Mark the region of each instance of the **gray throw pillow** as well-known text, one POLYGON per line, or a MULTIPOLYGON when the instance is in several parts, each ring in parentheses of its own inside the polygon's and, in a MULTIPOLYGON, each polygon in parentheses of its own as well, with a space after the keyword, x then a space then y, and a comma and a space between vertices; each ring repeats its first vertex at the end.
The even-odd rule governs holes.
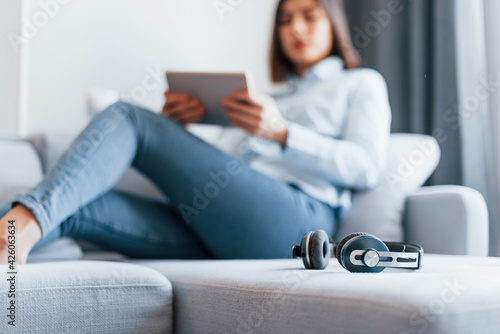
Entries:
POLYGON ((380 183, 375 188, 362 192, 353 193, 351 210, 341 222, 334 239, 338 241, 348 234, 356 232, 364 232, 372 234, 386 241, 403 241, 404 235, 402 223, 406 197, 423 185, 438 165, 440 158, 440 151, 437 141, 431 136, 412 134, 392 134, 389 143, 387 168, 380 183))

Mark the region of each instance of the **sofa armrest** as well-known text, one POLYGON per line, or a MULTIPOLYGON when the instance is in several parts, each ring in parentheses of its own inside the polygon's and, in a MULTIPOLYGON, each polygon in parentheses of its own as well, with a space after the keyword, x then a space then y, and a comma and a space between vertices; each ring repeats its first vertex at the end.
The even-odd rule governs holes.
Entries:
POLYGON ((448 186, 437 186, 423 187, 408 197, 404 222, 405 226, 405 239, 409 242, 417 243, 423 246, 425 252, 430 253, 464 255, 487 256, 489 248, 489 233, 488 210, 484 199, 479 192, 468 187, 446 185, 448 186))

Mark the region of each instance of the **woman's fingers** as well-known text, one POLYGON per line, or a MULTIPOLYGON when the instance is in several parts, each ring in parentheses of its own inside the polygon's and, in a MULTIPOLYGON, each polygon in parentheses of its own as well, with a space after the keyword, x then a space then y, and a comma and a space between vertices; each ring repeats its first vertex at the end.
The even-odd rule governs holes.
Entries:
POLYGON ((251 126, 258 126, 260 122, 260 118, 254 117, 253 116, 242 113, 238 110, 231 108, 226 108, 226 113, 229 118, 238 120, 239 121, 246 123, 251 126))
POLYGON ((166 103, 168 106, 172 106, 178 103, 185 103, 189 102, 192 98, 188 95, 183 93, 167 93, 166 91, 165 95, 166 99, 166 103))
POLYGON ((191 100, 190 96, 186 94, 178 93, 171 93, 167 90, 165 94, 166 101, 162 109, 162 114, 169 116, 172 112, 172 108, 175 108, 184 104, 189 103, 191 100))
POLYGON ((233 126, 240 128, 254 135, 256 130, 255 127, 251 126, 246 123, 239 121, 238 119, 230 118, 230 121, 233 126))
POLYGON ((193 123, 199 122, 203 117, 204 116, 203 109, 195 109, 195 110, 189 113, 182 114, 179 118, 175 119, 177 121, 184 124, 193 123))
POLYGON ((232 124, 249 132, 255 135, 278 142, 283 146, 285 145, 288 132, 288 124, 281 113, 275 100, 268 95, 260 94, 250 97, 247 91, 238 91, 221 101, 226 108, 226 112, 232 124))
POLYGON ((167 111, 168 111, 167 107, 167 103, 165 103, 162 108, 161 113, 162 114, 166 116, 167 116, 167 111))
POLYGON ((254 102, 248 95, 248 91, 237 91, 230 96, 222 100, 222 105, 226 108, 225 111, 230 120, 233 125, 253 134, 257 134, 262 124, 263 118, 263 106, 254 102))
POLYGON ((192 114, 193 115, 199 115, 203 116, 205 108, 198 103, 195 103, 195 104, 191 106, 179 111, 172 114, 171 117, 177 120, 181 120, 185 118, 190 118, 192 114))
POLYGON ((240 113, 246 114, 253 117, 258 118, 260 121, 262 111, 262 107, 260 106, 252 106, 245 104, 243 104, 239 101, 234 99, 228 98, 224 99, 222 104, 227 108, 240 111, 240 113))
POLYGON ((201 105, 199 101, 195 99, 193 99, 188 102, 184 102, 175 104, 171 107, 168 108, 168 115, 175 118, 178 117, 184 113, 192 111, 194 108, 201 107, 201 105))
POLYGON ((250 96, 247 90, 240 90, 235 92, 231 95, 229 97, 242 103, 248 105, 256 107, 262 107, 261 104, 256 101, 252 98, 250 96))
POLYGON ((248 131, 253 133, 259 127, 260 123, 260 118, 255 117, 242 113, 238 110, 230 108, 226 108, 226 113, 231 122, 236 126, 238 126, 243 128, 248 131))
POLYGON ((171 112, 168 116, 177 121, 185 124, 186 123, 197 122, 203 118, 205 109, 200 103, 200 102, 195 100, 188 104, 189 105, 184 105, 180 106, 171 112))
POLYGON ((181 123, 185 124, 197 122, 204 118, 204 114, 205 108, 201 104, 200 100, 190 97, 188 94, 171 92, 167 89, 164 94, 166 99, 166 101, 162 109, 162 114, 171 118, 181 123))

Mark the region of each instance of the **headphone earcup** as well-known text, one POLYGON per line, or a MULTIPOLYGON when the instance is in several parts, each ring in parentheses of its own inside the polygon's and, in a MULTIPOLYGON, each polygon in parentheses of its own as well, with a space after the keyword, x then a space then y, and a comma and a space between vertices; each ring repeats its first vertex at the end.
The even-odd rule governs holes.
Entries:
POLYGON ((357 236, 365 235, 369 235, 367 233, 361 232, 356 232, 346 236, 341 240, 337 246, 336 253, 336 257, 341 266, 345 268, 343 263, 342 262, 341 257, 341 253, 344 246, 347 242, 348 241, 357 236))
POLYGON ((358 233, 353 233, 343 238, 337 247, 336 257, 342 267, 351 272, 371 272, 375 273, 383 271, 385 267, 375 267, 361 266, 353 264, 350 259, 350 255, 352 251, 357 250, 373 249, 379 251, 390 251, 382 240, 370 234, 362 232, 356 232, 358 233))
POLYGON ((327 233, 323 230, 319 230, 314 232, 311 236, 309 253, 311 265, 312 269, 324 269, 328 266, 330 254, 330 246, 329 239, 327 233))

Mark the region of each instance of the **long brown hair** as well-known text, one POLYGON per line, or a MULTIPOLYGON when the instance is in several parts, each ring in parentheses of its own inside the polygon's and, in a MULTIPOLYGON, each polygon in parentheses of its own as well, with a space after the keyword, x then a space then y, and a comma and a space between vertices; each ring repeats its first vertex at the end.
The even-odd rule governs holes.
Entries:
MULTIPOLYGON (((361 60, 357 52, 352 43, 346 16, 343 7, 343 0, 318 0, 328 15, 332 25, 334 38, 331 55, 337 55, 343 60, 345 69, 356 68, 360 66, 361 60)), ((280 0, 277 7, 275 18, 271 48, 270 61, 272 81, 276 83, 282 82, 286 79, 286 75, 294 71, 294 65, 286 56, 282 48, 279 33, 279 15, 284 3, 288 0, 280 0)))

